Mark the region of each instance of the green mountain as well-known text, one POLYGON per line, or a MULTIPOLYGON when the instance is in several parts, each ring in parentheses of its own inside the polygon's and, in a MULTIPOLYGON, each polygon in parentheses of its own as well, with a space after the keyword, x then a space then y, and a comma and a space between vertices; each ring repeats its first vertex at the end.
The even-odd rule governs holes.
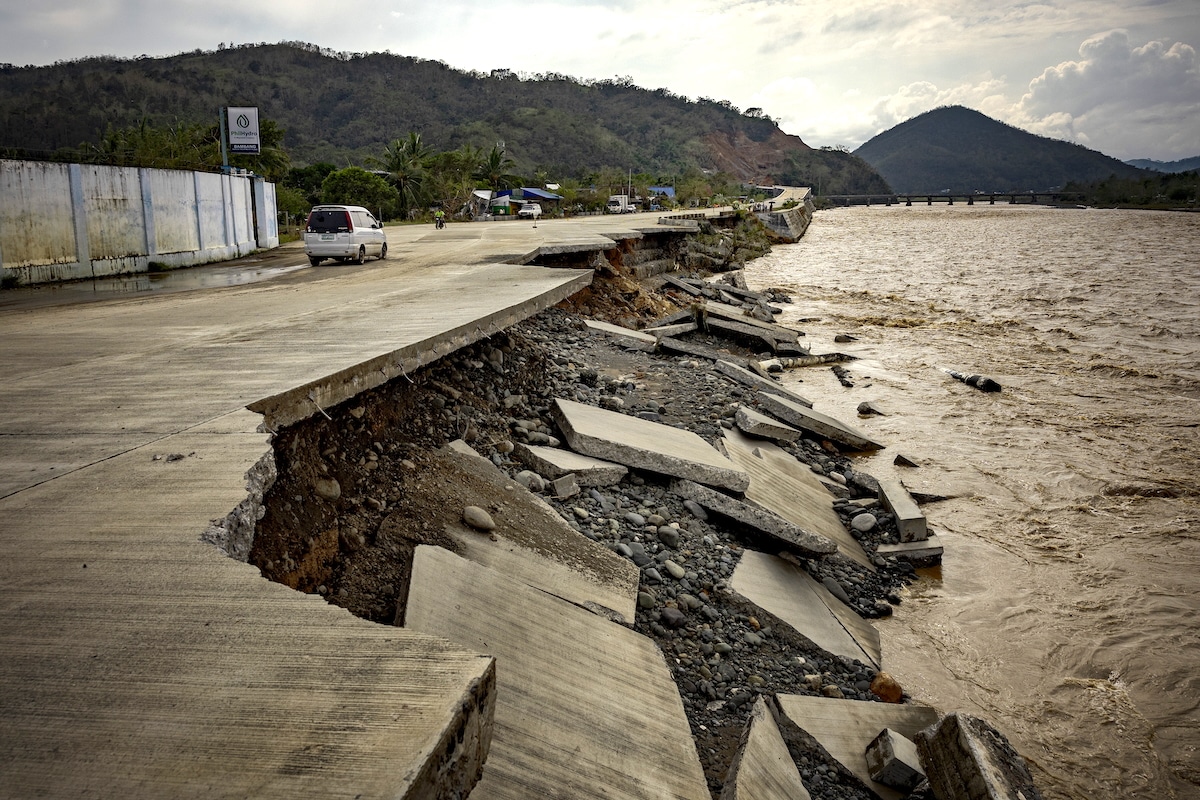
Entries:
POLYGON ((1144 171, 1081 145, 1034 135, 959 105, 931 110, 875 136, 853 152, 875 167, 899 193, 998 191, 1039 191, 1063 186, 1070 181, 1098 181, 1114 176, 1122 178, 1147 176, 1144 171))
POLYGON ((556 73, 525 77, 503 69, 485 73, 459 71, 439 62, 381 53, 342 54, 299 43, 249 45, 159 58, 120 59, 99 57, 41 67, 0 66, 0 151, 11 157, 51 157, 62 149, 98 141, 109 128, 121 129, 147 122, 155 127, 216 123, 220 106, 258 106, 262 117, 284 129, 283 145, 296 167, 324 161, 341 166, 360 165, 412 130, 430 147, 446 151, 467 145, 487 150, 500 142, 520 173, 531 176, 542 170, 551 179, 579 177, 605 169, 669 176, 691 170, 722 171, 750 183, 812 185, 839 192, 885 191, 884 181, 871 167, 847 152, 810 148, 799 138, 784 133, 756 108, 743 113, 726 101, 686 99, 664 90, 649 91, 625 81, 582 81, 556 73))
POLYGON ((1200 170, 1200 155, 1175 161, 1166 162, 1149 159, 1135 159, 1126 161, 1125 163, 1138 168, 1173 174, 1178 173, 1200 170))

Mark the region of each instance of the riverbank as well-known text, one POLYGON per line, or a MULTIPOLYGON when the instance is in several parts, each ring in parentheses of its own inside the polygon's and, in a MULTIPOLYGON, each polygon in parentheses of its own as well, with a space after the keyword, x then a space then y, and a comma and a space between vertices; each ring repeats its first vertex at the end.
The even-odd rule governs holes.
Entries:
MULTIPOLYGON (((250 560, 269 578, 318 595, 366 619, 385 624, 404 619, 414 551, 424 543, 455 549, 439 523, 466 506, 502 507, 504 496, 485 496, 444 474, 438 450, 458 438, 554 507, 571 528, 634 563, 640 572, 634 630, 652 639, 669 662, 713 798, 720 795, 756 700, 782 694, 875 702, 900 699, 901 689, 871 662, 831 654, 730 588, 734 571, 748 550, 764 548, 760 533, 704 511, 661 476, 635 470, 618 483, 562 495, 520 455, 525 446, 557 445, 562 435, 551 411, 557 397, 689 431, 715 447, 736 427, 739 408, 756 406, 755 392, 718 373, 703 355, 646 351, 587 329, 589 318, 643 327, 692 305, 693 297, 655 277, 638 282, 625 269, 599 269, 590 288, 553 308, 409 376, 402 385, 386 385, 281 432, 275 443, 279 477, 268 495, 250 560), (331 502, 296 502, 315 486, 332 482, 339 488, 331 502)), ((845 449, 822 437, 807 436, 779 446, 843 497, 831 501, 847 531, 853 531, 869 563, 845 558, 793 557, 793 562, 864 618, 889 615, 915 572, 909 562, 876 554, 880 544, 899 542, 894 516, 878 505, 878 486, 871 477, 855 470, 845 449), (869 510, 875 522, 859 531, 848 523, 869 510)), ((790 752, 813 798, 870 798, 870 790, 813 740, 794 736, 790 752)), ((729 338, 699 331, 684 338, 692 350, 724 353, 731 360, 764 356, 729 338)))
POLYGON ((1197 250, 1200 218, 1190 214, 954 205, 824 211, 802 242, 753 262, 753 284, 779 286, 796 297, 781 319, 806 328, 810 340, 829 343, 837 333, 853 333, 850 389, 827 376, 798 385, 807 396, 833 415, 852 418, 861 401, 877 402, 889 415, 873 423, 890 448, 857 461, 872 475, 902 477, 910 488, 948 497, 922 507, 947 547, 944 566, 909 589, 902 612, 878 625, 890 667, 922 702, 979 715, 1003 730, 1029 761, 1044 795, 1060 800, 1116 796, 1150 799, 1197 796, 1197 715, 1190 678, 1197 670, 1197 630, 1187 609, 1198 590, 1200 506, 1186 476, 1197 474, 1194 415, 1197 392, 1197 274, 1187 254, 1197 250), (987 395, 948 379, 937 366, 989 375, 1005 388, 987 395), (889 462, 898 449, 922 466, 902 471, 889 462))

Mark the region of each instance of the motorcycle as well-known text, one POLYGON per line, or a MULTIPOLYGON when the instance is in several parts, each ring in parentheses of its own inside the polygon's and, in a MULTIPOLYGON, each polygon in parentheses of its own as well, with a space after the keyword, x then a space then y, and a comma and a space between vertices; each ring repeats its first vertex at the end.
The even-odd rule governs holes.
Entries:
POLYGON ((437 217, 435 220, 435 228, 441 230, 445 225, 445 221, 444 217, 437 217))

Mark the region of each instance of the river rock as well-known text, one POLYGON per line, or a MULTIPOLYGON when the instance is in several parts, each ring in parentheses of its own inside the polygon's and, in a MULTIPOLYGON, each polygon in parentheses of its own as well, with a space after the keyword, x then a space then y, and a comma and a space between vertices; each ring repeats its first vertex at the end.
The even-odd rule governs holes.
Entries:
POLYGON ((687 619, 685 614, 677 608, 667 607, 660 612, 660 620, 665 627, 672 629, 676 629, 684 627, 687 623, 687 619))
POLYGON ((838 581, 831 577, 826 577, 821 581, 825 588, 839 600, 848 605, 853 605, 845 590, 838 581))
POLYGON ((674 550, 678 548, 679 542, 679 529, 668 526, 662 526, 657 529, 657 535, 661 543, 669 549, 674 550))
POLYGON ((485 531, 491 531, 496 528, 496 524, 490 514, 482 508, 477 506, 471 505, 464 508, 462 514, 462 518, 465 523, 476 530, 485 531))
POLYGON ((535 472, 528 470, 522 470, 515 475, 513 479, 532 492, 541 493, 545 487, 545 483, 543 478, 535 472))
POLYGON ((896 679, 887 672, 880 671, 876 674, 869 687, 871 692, 881 700, 888 703, 901 703, 903 695, 902 688, 896 679))
POLYGON ((341 494, 341 490, 339 482, 333 478, 318 478, 313 484, 314 492, 320 497, 328 501, 335 501, 339 499, 341 494))
POLYGON ((862 533, 866 533, 874 529, 878 521, 875 515, 868 513, 862 513, 855 516, 851 521, 851 527, 855 530, 862 533))

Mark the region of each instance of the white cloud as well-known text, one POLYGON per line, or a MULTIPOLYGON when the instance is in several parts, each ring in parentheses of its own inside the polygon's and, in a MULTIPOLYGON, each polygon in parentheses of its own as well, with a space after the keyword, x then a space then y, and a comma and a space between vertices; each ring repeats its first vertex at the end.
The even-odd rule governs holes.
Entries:
POLYGON ((1113 30, 1087 39, 1079 48, 1079 58, 1047 68, 1029 84, 1028 90, 1010 112, 1007 121, 1036 133, 1076 141, 1124 160, 1155 152, 1162 158, 1178 158, 1195 155, 1200 147, 1200 63, 1192 46, 1179 42, 1151 41, 1139 46, 1132 45, 1125 30, 1113 30))
POLYGON ((21 5, 0 0, 0 61, 41 64, 94 55, 167 55, 225 43, 304 41, 337 51, 382 52, 439 60, 460 69, 553 72, 590 80, 629 75, 636 84, 685 96, 724 99, 741 108, 757 107, 811 144, 856 146, 880 131, 936 106, 958 102, 1030 130, 1074 139, 1119 156, 1178 157, 1200 153, 1195 47, 1200 45, 1200 11, 1193 0, 992 0, 985 4, 964 0, 743 0, 441 0, 436 4, 399 0, 350 0, 333 10, 326 0, 47 0, 21 5))

